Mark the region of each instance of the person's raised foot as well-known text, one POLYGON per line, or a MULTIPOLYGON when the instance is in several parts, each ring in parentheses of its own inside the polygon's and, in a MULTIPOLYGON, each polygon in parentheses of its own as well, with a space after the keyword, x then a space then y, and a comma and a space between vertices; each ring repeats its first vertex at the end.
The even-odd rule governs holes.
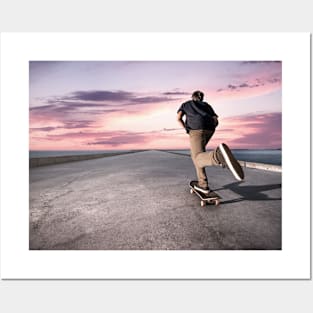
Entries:
POLYGON ((236 159, 232 153, 230 149, 225 143, 221 143, 216 150, 218 160, 223 167, 227 167, 231 172, 237 180, 242 181, 244 178, 244 173, 242 168, 240 164, 236 159))

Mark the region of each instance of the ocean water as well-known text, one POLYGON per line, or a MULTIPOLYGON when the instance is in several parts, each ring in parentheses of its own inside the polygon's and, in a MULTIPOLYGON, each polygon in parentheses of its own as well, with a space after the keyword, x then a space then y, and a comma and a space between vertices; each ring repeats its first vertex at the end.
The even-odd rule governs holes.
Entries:
MULTIPOLYGON (((250 162, 264 163, 268 164, 281 165, 282 155, 282 150, 277 150, 265 149, 261 150, 255 149, 256 150, 233 149, 232 151, 236 158, 239 160, 250 162)), ((86 151, 77 150, 75 151, 29 151, 29 158, 40 157, 67 156, 68 155, 81 155, 92 154, 107 153, 128 152, 132 150, 113 150, 107 151, 100 150, 86 151)), ((190 155, 190 150, 164 150, 166 151, 173 152, 181 154, 190 155)))
MULTIPOLYGON (((264 149, 263 150, 257 149, 232 149, 232 151, 234 155, 238 160, 250 162, 263 163, 268 164, 281 165, 282 161, 282 151, 280 150, 264 149)), ((171 152, 180 153, 190 155, 190 150, 171 150, 171 152)))
POLYGON ((266 163, 267 164, 281 165, 282 163, 282 151, 280 150, 234 150, 234 154, 237 159, 240 160, 250 162, 266 163))

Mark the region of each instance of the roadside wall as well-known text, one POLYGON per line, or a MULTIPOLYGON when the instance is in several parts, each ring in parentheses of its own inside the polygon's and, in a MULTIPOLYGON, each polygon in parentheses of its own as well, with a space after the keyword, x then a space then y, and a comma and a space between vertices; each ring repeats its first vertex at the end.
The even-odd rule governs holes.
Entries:
POLYGON ((77 155, 64 156, 46 157, 42 157, 30 158, 29 161, 29 167, 31 168, 56 164, 71 162, 78 161, 94 159, 113 156, 118 155, 124 154, 133 153, 133 150, 132 152, 114 153, 95 154, 77 155))

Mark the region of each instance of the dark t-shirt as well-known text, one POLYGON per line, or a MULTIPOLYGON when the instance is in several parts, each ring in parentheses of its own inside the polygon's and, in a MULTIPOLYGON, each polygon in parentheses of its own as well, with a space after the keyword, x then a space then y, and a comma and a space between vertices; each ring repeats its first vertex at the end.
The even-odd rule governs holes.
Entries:
POLYGON ((186 115, 186 129, 188 133, 190 129, 193 130, 202 129, 211 130, 215 130, 216 126, 213 116, 219 117, 214 111, 212 107, 206 102, 189 100, 189 101, 183 103, 178 110, 177 113, 181 111, 186 115))

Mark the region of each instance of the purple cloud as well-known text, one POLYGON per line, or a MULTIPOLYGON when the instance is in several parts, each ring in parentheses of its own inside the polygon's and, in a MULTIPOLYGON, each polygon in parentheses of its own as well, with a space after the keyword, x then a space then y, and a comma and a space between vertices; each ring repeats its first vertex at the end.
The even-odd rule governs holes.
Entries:
POLYGON ((50 99, 50 104, 42 106, 32 107, 30 109, 30 118, 35 119, 55 119, 59 121, 65 121, 69 119, 78 114, 82 114, 83 113, 87 115, 92 114, 101 114, 114 112, 121 111, 123 108, 115 107, 114 105, 106 104, 84 103, 80 103, 72 101, 69 102, 65 101, 54 101, 50 99))
POLYGON ((163 131, 167 131, 165 132, 172 131, 181 130, 181 128, 164 128, 163 131))
POLYGON ((65 121, 63 122, 63 126, 54 126, 56 127, 50 126, 46 127, 30 128, 31 133, 32 132, 36 131, 45 132, 50 132, 57 129, 77 129, 88 128, 92 127, 93 121, 89 120, 79 120, 75 121, 65 121))
POLYGON ((273 84, 281 82, 281 78, 279 75, 275 74, 275 75, 269 78, 265 79, 261 79, 259 78, 255 79, 255 83, 250 84, 246 82, 241 83, 237 84, 228 84, 226 88, 220 88, 215 91, 219 92, 226 91, 226 90, 231 91, 241 91, 242 89, 251 88, 249 89, 257 88, 266 84, 273 84))
POLYGON ((38 131, 49 132, 54 130, 60 127, 40 127, 38 128, 30 128, 30 131, 38 131))
POLYGON ((113 91, 99 90, 95 90, 93 91, 76 91, 74 92, 69 96, 64 97, 63 99, 68 100, 72 100, 93 101, 115 101, 119 102, 122 101, 126 101, 133 97, 135 95, 131 92, 121 91, 113 91))
POLYGON ((191 95, 189 94, 191 93, 187 92, 174 91, 170 92, 164 92, 163 95, 172 95, 176 96, 185 95, 191 95))
POLYGON ((66 121, 64 122, 64 126, 61 128, 68 129, 84 128, 88 128, 92 126, 93 122, 92 120, 78 120, 76 121, 66 121))
POLYGON ((274 61, 244 61, 240 63, 243 65, 258 64, 267 64, 278 63, 282 63, 282 61, 278 61, 277 59, 277 61, 273 60, 274 61))
POLYGON ((73 140, 80 139, 82 143, 85 142, 85 145, 106 146, 117 146, 125 144, 142 144, 147 142, 151 140, 156 132, 138 132, 116 131, 92 132, 78 131, 80 132, 58 134, 56 135, 46 135, 43 139, 47 140, 52 141, 73 140))
POLYGON ((177 99, 170 98, 168 97, 151 96, 149 97, 139 97, 130 99, 131 102, 134 103, 141 103, 139 104, 148 103, 154 103, 170 101, 177 100, 177 99))
MULTIPOLYGON (((247 129, 246 133, 237 138, 231 140, 231 144, 244 147, 251 145, 259 147, 272 147, 279 148, 281 147, 282 133, 282 112, 276 112, 274 113, 269 113, 265 114, 244 116, 236 118, 233 118, 243 130, 247 129)), ((231 132, 235 133, 236 129, 231 130, 231 132)))
POLYGON ((82 144, 90 146, 113 146, 115 147, 126 144, 143 144, 149 142, 154 139, 167 138, 167 135, 162 133, 163 130, 153 130, 155 131, 141 132, 119 131, 103 131, 99 132, 91 131, 83 131, 69 132, 61 134, 48 134, 43 137, 35 137, 38 139, 47 140, 53 142, 75 140, 79 140, 82 144))
POLYGON ((280 76, 278 77, 273 77, 268 79, 267 82, 272 84, 276 83, 281 82, 281 77, 280 76))
POLYGON ((229 89, 233 90, 238 88, 239 87, 231 84, 230 84, 226 87, 229 89))

